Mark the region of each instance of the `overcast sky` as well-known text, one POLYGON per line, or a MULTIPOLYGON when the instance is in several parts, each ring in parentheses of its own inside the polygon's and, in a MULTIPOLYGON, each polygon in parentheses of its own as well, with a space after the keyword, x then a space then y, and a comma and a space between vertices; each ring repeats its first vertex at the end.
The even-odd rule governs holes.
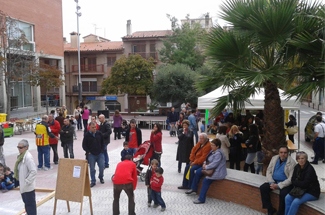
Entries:
MULTIPOLYGON (((109 0, 79 0, 80 11, 82 15, 79 19, 79 29, 82 38, 90 33, 95 34, 95 24, 96 26, 96 35, 104 37, 105 36, 112 41, 121 41, 121 37, 126 36, 126 24, 128 19, 130 19, 132 24, 132 32, 154 30, 171 30, 171 23, 165 14, 170 14, 179 20, 184 19, 187 14, 190 14, 190 18, 201 18, 208 11, 215 25, 217 19, 219 24, 224 25, 224 22, 219 17, 220 6, 222 2, 221 0, 202 0, 198 1, 190 0, 171 0, 157 1, 141 0, 137 1, 133 0, 117 0, 113 1, 109 0)), ((76 3, 74 0, 63 0, 63 26, 64 36, 70 42, 70 33, 77 30, 76 3)))

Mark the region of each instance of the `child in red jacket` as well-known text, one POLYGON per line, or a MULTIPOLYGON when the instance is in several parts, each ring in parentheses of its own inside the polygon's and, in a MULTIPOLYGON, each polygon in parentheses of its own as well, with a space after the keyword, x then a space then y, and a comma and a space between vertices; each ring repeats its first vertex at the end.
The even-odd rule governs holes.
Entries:
POLYGON ((151 195, 153 202, 154 200, 154 204, 153 208, 157 208, 160 204, 161 206, 161 211, 165 211, 166 210, 166 206, 164 201, 161 196, 161 188, 164 179, 162 175, 163 173, 163 169, 160 167, 159 167, 155 170, 155 174, 152 175, 150 182, 151 190, 152 188, 151 195))
POLYGON ((152 198, 151 196, 152 190, 150 186, 150 181, 153 175, 154 175, 157 168, 159 164, 158 160, 154 159, 151 162, 151 167, 149 167, 146 173, 145 182, 146 187, 147 185, 148 201, 148 207, 151 207, 152 198))

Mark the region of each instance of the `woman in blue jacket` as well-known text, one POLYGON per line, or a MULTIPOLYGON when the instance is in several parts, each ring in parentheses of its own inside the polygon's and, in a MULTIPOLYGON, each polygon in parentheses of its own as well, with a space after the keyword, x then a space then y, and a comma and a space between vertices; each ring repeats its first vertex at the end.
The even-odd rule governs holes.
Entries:
POLYGON ((221 180, 225 178, 227 174, 226 167, 226 158, 222 150, 220 149, 221 145, 221 141, 218 139, 214 139, 211 143, 211 149, 212 149, 208 155, 205 162, 204 162, 202 167, 197 170, 196 171, 195 177, 192 183, 191 190, 185 193, 189 194, 197 191, 199 181, 203 175, 202 170, 206 170, 215 169, 215 170, 212 176, 206 176, 203 180, 202 187, 200 192, 199 199, 194 201, 193 203, 196 204, 201 204, 205 203, 206 198, 206 194, 211 184, 216 180, 221 180))

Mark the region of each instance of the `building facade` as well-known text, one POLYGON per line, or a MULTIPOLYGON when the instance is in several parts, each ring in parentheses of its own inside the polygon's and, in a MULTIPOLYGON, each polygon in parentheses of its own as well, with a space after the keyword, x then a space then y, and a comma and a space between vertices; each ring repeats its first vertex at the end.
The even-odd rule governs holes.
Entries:
MULTIPOLYGON (((130 112, 142 109, 146 109, 146 104, 151 102, 149 96, 131 95, 129 102, 127 94, 117 95, 107 95, 103 96, 100 94, 102 81, 110 75, 111 69, 117 59, 123 55, 128 56, 138 54, 146 59, 153 58, 156 65, 160 64, 158 51, 163 45, 162 39, 166 38, 166 35, 170 35, 173 31, 147 31, 131 32, 131 21, 127 20, 127 35, 122 37, 122 41, 114 42, 104 38, 92 34, 82 37, 84 41, 80 43, 80 49, 82 92, 83 103, 90 107, 94 111, 108 109, 112 112, 117 109, 123 112, 128 112, 128 101, 130 104, 130 112)), ((72 112, 78 104, 78 71, 77 38, 77 32, 71 32, 71 42, 64 45, 66 90, 68 107, 72 112)), ((154 69, 154 76, 156 72, 154 69)))
MULTIPOLYGON (((64 52, 62 40, 63 31, 62 16, 62 0, 26 0, 22 1, 18 0, 0 0, 1 10, 4 14, 16 20, 16 25, 24 34, 29 43, 21 47, 22 50, 27 50, 33 52, 33 56, 35 61, 57 66, 59 68, 63 68, 64 56, 64 52)), ((31 87, 25 79, 23 78, 16 83, 12 84, 11 95, 11 101, 14 101, 15 108, 19 108, 33 106, 36 111, 40 111, 41 101, 41 91, 40 87, 31 87)), ((7 96, 4 88, 4 84, 1 85, 2 89, 0 93, 0 103, 4 110, 6 110, 6 100, 7 96)), ((65 94, 64 85, 57 90, 61 98, 59 103, 64 104, 65 102, 65 94)))
MULTIPOLYGON (((117 104, 124 99, 115 95, 108 97, 109 96, 101 97, 101 85, 104 79, 110 75, 111 69, 117 59, 121 57, 123 53, 123 41, 113 42, 105 38, 91 34, 83 37, 84 42, 80 42, 80 66, 82 94, 83 103, 92 109, 92 111, 105 110, 105 103, 108 101, 112 101, 117 104)), ((66 87, 67 105, 70 114, 75 109, 79 102, 78 100, 79 90, 78 85, 79 81, 78 79, 79 75, 78 64, 78 36, 76 32, 72 32, 70 35, 70 39, 71 43, 66 43, 64 46, 65 60, 64 68, 65 72, 66 87)), ((120 107, 116 109, 122 108, 120 107)))

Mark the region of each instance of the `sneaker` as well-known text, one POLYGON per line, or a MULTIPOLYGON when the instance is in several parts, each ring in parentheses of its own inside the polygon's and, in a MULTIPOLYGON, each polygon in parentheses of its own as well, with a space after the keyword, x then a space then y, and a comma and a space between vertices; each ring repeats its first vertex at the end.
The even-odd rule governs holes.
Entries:
POLYGON ((40 168, 36 169, 39 171, 43 169, 42 167, 40 168))
POLYGON ((161 208, 161 210, 163 213, 166 209, 167 208, 161 208))
POLYGON ((153 207, 153 208, 157 208, 159 205, 154 204, 153 207))
POLYGON ((95 186, 97 184, 95 183, 91 183, 90 186, 91 188, 95 186))
POLYGON ((147 203, 148 207, 151 207, 151 203, 147 203))
POLYGON ((53 166, 50 166, 50 168, 46 167, 44 167, 44 171, 52 170, 53 168, 53 166))

